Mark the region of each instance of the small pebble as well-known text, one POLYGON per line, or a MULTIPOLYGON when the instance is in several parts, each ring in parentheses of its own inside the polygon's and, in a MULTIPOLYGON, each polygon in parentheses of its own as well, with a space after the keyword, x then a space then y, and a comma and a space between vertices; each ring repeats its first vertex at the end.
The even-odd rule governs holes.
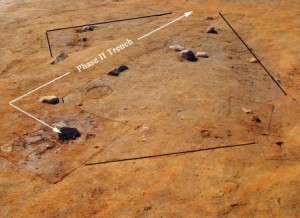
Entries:
POLYGON ((257 63, 259 61, 257 59, 253 57, 252 59, 251 57, 250 61, 249 59, 250 63, 257 63))
POLYGON ((206 31, 205 33, 213 34, 217 34, 219 32, 216 31, 214 26, 209 26, 206 31))
POLYGON ((94 30, 94 27, 90 26, 84 26, 82 29, 83 32, 92 31, 94 30))
POLYGON ((276 142, 277 145, 281 147, 284 143, 283 141, 280 141, 276 142))
POLYGON ((87 41, 87 38, 85 37, 81 37, 80 41, 85 42, 87 41))
POLYGON ((257 122, 255 123, 260 123, 261 121, 259 117, 257 116, 253 116, 252 121, 257 122))
POLYGON ((39 101, 43 103, 54 104, 58 104, 59 102, 59 98, 56 96, 44 96, 40 98, 39 101))
POLYGON ((253 112, 251 111, 253 110, 242 107, 242 111, 247 114, 249 114, 253 112))
POLYGON ((169 47, 171 49, 175 51, 182 51, 186 49, 182 46, 178 45, 173 45, 169 47))
POLYGON ((207 20, 214 20, 214 18, 209 16, 208 16, 204 19, 207 20))
POLYGON ((198 60, 195 56, 193 52, 190 50, 184 50, 179 53, 181 59, 182 59, 194 62, 198 60))
POLYGON ((197 52, 196 55, 196 57, 200 57, 207 58, 209 57, 207 53, 205 52, 197 52))

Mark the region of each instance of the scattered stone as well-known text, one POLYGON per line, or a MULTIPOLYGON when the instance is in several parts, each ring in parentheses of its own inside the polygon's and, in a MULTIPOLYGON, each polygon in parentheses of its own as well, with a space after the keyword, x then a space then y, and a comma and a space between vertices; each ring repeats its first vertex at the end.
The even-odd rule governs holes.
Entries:
POLYGON ((67 56, 64 52, 61 51, 57 56, 56 54, 56 56, 50 63, 50 64, 54 64, 59 62, 65 59, 67 56))
POLYGON ((214 18, 210 16, 206 16, 205 20, 214 20, 214 18))
POLYGON ((195 56, 193 52, 190 50, 187 49, 182 51, 179 53, 181 59, 187 60, 189 61, 196 62, 198 60, 195 56))
POLYGON ((40 98, 39 101, 43 103, 54 104, 58 104, 59 102, 59 98, 56 96, 44 96, 40 98))
POLYGON ((82 37, 81 36, 80 41, 85 42, 87 41, 87 38, 86 37, 82 37))
POLYGON ((260 123, 261 121, 259 117, 257 116, 253 116, 252 121, 257 122, 255 123, 260 123))
POLYGON ((276 80, 278 84, 281 84, 281 80, 279 79, 276 80))
POLYGON ((109 75, 114 76, 119 76, 121 72, 122 72, 129 69, 127 66, 123 65, 121 66, 120 66, 116 68, 115 68, 111 71, 107 74, 109 75))
POLYGON ((250 63, 258 63, 258 60, 257 59, 253 57, 252 59, 251 57, 250 61, 249 59, 250 63))
POLYGON ((181 51, 182 51, 186 49, 182 46, 178 45, 173 45, 169 47, 171 49, 178 52, 181 51))
POLYGON ((62 127, 61 129, 60 127, 60 132, 62 133, 58 133, 59 139, 63 141, 70 140, 74 140, 81 136, 80 132, 75 128, 66 127, 62 127))
POLYGON ((275 143, 280 147, 285 143, 283 141, 279 141, 275 143))
POLYGON ((205 52, 197 52, 196 55, 196 57, 208 58, 209 57, 207 53, 205 52))
POLYGON ((144 124, 141 128, 142 131, 146 132, 150 129, 149 128, 148 126, 144 126, 144 124))
POLYGON ((202 125, 200 124, 194 127, 194 128, 199 131, 202 137, 207 137, 211 135, 210 131, 202 125))
POLYGON ((51 143, 50 143, 46 145, 46 149, 51 149, 55 147, 55 144, 51 143))
POLYGON ((152 209, 152 206, 150 205, 148 205, 144 207, 144 211, 147 211, 152 209))
POLYGON ((92 26, 84 26, 82 29, 83 32, 92 31, 94 30, 94 27, 92 26))
POLYGON ((214 26, 209 26, 206 31, 205 33, 214 34, 218 34, 218 32, 216 31, 214 26))
POLYGON ((243 107, 242 108, 243 112, 247 114, 251 114, 252 112, 252 110, 251 109, 247 109, 243 107))

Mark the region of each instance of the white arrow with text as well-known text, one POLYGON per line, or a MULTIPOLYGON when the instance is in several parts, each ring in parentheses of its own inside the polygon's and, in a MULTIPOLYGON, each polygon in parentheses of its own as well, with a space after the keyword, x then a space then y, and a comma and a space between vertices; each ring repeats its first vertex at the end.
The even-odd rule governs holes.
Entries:
POLYGON ((164 28, 173 23, 183 18, 190 16, 193 12, 194 11, 189 11, 191 12, 187 12, 182 16, 162 26, 150 32, 139 38, 137 39, 140 40, 150 35, 159 30, 164 28))

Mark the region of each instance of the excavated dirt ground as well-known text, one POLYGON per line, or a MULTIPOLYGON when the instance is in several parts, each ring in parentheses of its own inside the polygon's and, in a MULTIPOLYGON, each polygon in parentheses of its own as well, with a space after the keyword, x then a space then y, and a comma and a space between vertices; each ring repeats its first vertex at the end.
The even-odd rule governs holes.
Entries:
POLYGON ((300 169, 299 165, 300 125, 300 57, 300 5, 298 1, 220 1, 135 1, 52 1, 48 4, 41 0, 25 1, 0 0, 0 49, 2 56, 0 60, 0 115, 1 119, 0 146, 0 217, 7 217, 298 217, 300 213, 300 169), (10 106, 8 102, 66 73, 71 72, 67 76, 23 98, 14 104, 51 125, 63 123, 80 131, 81 137, 75 140, 61 142, 53 131, 10 106), (49 36, 54 56, 62 50, 68 55, 66 59, 50 66, 50 57, 45 32, 50 29, 152 14, 170 11, 174 13, 168 15, 100 25, 91 32, 79 32, 79 28, 50 32, 49 36), (123 43, 128 38, 135 44, 79 73, 75 66, 89 61, 105 50, 123 43), (199 58, 197 62, 180 61, 177 53, 168 48, 176 43, 194 51, 206 51, 210 58, 199 58), (223 14, 266 67, 286 93, 281 90, 259 63, 249 63, 252 55, 220 16, 219 11, 223 14), (139 41, 139 37, 181 16, 192 9, 193 14, 139 41), (56 95, 64 100, 56 105, 43 104, 37 100, 44 95, 56 95), (127 65, 129 69, 121 73, 119 77, 107 75, 115 66, 127 65), (219 34, 205 34, 207 26, 215 26, 219 34), (253 113, 247 114, 241 108, 251 109, 253 113), (87 42, 80 42, 80 37, 87 37, 87 42), (253 122, 255 115, 262 122, 253 122))

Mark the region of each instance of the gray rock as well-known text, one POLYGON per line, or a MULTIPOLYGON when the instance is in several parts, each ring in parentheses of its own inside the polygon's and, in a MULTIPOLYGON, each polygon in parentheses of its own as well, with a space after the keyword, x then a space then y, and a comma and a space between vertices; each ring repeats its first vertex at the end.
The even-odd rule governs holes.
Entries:
POLYGON ((209 26, 206 31, 205 33, 213 34, 217 34, 219 32, 216 31, 214 26, 209 26))
POLYGON ((55 96, 44 96, 40 98, 39 101, 43 103, 54 104, 58 104, 59 102, 59 98, 55 96))
POLYGON ((257 63, 259 61, 257 59, 253 57, 253 59, 252 57, 249 61, 252 63, 257 63))
POLYGON ((197 52, 196 55, 196 57, 208 58, 209 57, 207 53, 205 52, 197 52))
POLYGON ((182 51, 186 49, 182 46, 178 45, 173 45, 169 47, 171 49, 175 51, 182 51))
POLYGON ((190 50, 187 49, 182 51, 179 53, 180 58, 186 60, 194 62, 198 60, 195 56, 193 52, 190 50))
POLYGON ((113 68, 113 70, 108 73, 108 75, 113 76, 119 76, 121 72, 125 71, 129 69, 127 66, 123 65, 115 68, 113 68))

